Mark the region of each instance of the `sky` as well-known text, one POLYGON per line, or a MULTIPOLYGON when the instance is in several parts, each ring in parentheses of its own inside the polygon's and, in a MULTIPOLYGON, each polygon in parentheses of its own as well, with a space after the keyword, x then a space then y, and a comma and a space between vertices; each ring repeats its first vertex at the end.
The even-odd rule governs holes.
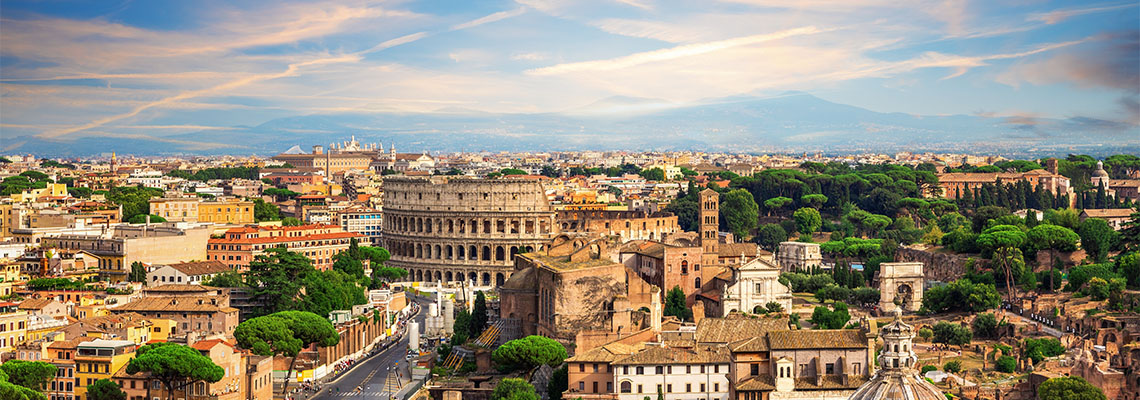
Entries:
POLYGON ((347 113, 448 113, 478 111, 495 113, 630 112, 619 104, 674 106, 700 104, 731 96, 777 96, 788 91, 803 91, 831 101, 879 111, 927 115, 982 115, 1032 123, 1043 118, 1091 118, 1140 126, 1140 1, 934 0, 709 0, 697 1, 609 0, 237 2, 225 1, 3 1, 0 5, 0 140, 28 134, 56 140, 87 135, 126 137, 161 136, 256 124, 287 116, 347 113))

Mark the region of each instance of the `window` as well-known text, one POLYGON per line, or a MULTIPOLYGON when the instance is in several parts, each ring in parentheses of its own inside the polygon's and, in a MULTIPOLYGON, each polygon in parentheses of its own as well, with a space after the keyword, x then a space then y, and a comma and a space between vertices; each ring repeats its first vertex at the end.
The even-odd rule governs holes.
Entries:
POLYGON ((719 383, 714 383, 713 386, 713 391, 715 392, 719 392, 719 383))
POLYGON ((606 392, 608 393, 612 393, 613 391, 613 384, 611 381, 607 381, 606 384, 606 392))
POLYGON ((700 392, 705 392, 706 390, 706 385, 705 383, 701 383, 700 386, 700 392))
POLYGON ((585 383, 584 381, 580 381, 578 387, 579 385, 578 389, 579 391, 584 392, 585 390, 585 383))
POLYGON ((628 375, 629 373, 629 367, 627 366, 623 366, 622 369, 622 374, 628 375))
POLYGON ((759 374, 759 370, 760 364, 758 363, 754 363, 750 365, 750 375, 754 376, 758 376, 759 374))
POLYGON ((599 382, 596 381, 592 382, 592 393, 598 393, 598 383, 599 382))
POLYGON ((639 375, 644 375, 644 367, 641 366, 637 366, 636 369, 636 374, 639 375))
POLYGON ((656 366, 655 369, 655 374, 661 375, 659 374, 664 374, 664 367, 662 366, 656 366))
POLYGON ((687 365, 686 368, 686 374, 690 374, 692 373, 691 369, 692 370, 691 366, 687 365))
POLYGON ((597 372, 599 371, 599 367, 597 363, 593 364, 592 365, 593 372, 597 372))
POLYGON ((579 372, 585 372, 585 364, 578 364, 579 366, 579 372))
POLYGON ((719 373, 719 365, 714 365, 714 373, 719 373))
POLYGON ((672 393, 672 384, 667 384, 666 387, 665 393, 672 393))
POLYGON ((620 392, 623 393, 630 393, 632 389, 631 388, 632 384, 628 381, 625 381, 620 383, 620 392))
POLYGON ((663 388, 661 384, 657 384, 656 387, 656 392, 662 392, 663 390, 663 388))
POLYGON ((639 384, 637 387, 637 393, 644 393, 643 386, 644 385, 639 384))
POLYGON ((685 392, 687 392, 687 393, 692 391, 691 384, 692 383, 686 383, 685 386, 685 392))
POLYGON ((825 365, 825 372, 827 375, 831 375, 835 374, 835 363, 828 363, 826 364, 825 365))

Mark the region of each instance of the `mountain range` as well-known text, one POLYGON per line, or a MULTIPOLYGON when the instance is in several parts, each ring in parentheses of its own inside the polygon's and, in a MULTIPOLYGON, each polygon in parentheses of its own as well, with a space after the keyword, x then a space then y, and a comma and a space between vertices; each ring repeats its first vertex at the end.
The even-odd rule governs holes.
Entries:
POLYGON ((559 113, 497 114, 461 109, 444 109, 433 113, 317 114, 274 119, 256 126, 241 126, 166 136, 99 136, 78 134, 64 139, 47 139, 34 136, 1 137, 0 150, 10 153, 29 153, 49 157, 75 157, 114 152, 137 155, 242 154, 273 155, 298 144, 305 149, 313 145, 343 141, 353 134, 361 143, 380 142, 386 147, 394 143, 401 152, 443 151, 668 150, 690 150, 748 152, 821 151, 839 152, 888 151, 977 151, 979 147, 1025 151, 1036 149, 1071 149, 1083 146, 1110 147, 1110 152, 1140 147, 1140 126, 1090 118, 1055 119, 972 115, 926 116, 898 113, 884 113, 827 101, 807 93, 791 92, 772 97, 734 97, 714 99, 695 105, 676 106, 660 100, 623 97, 605 99, 587 106, 559 113))

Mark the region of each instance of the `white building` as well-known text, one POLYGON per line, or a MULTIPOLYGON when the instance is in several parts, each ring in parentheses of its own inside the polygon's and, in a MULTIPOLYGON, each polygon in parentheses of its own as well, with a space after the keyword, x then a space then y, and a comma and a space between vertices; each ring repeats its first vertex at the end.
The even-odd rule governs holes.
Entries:
POLYGON ((360 233, 368 237, 372 244, 379 246, 382 229, 382 214, 380 210, 359 206, 354 206, 338 212, 334 222, 348 232, 360 233))
POLYGON ((146 278, 149 286, 154 286, 166 284, 200 284, 218 274, 232 269, 220 261, 212 260, 210 261, 189 262, 157 266, 149 271, 146 278))
POLYGON ((739 268, 732 271, 733 276, 730 284, 726 286, 722 298, 723 309, 726 316, 734 311, 747 312, 753 312, 757 307, 765 308, 770 301, 780 304, 785 313, 792 309, 792 294, 790 290, 778 281, 780 272, 779 268, 767 260, 757 257, 746 263, 739 268))
POLYGON ((731 358, 729 350, 723 346, 698 346, 693 349, 650 347, 613 362, 615 384, 619 400, 643 400, 646 396, 656 400, 659 392, 663 394, 664 400, 728 400, 730 387, 728 376, 731 358))
POLYGON ((794 272, 797 270, 807 270, 814 266, 818 266, 822 267, 822 257, 820 245, 816 243, 811 243, 788 241, 780 242, 777 254, 777 263, 782 272, 794 272))

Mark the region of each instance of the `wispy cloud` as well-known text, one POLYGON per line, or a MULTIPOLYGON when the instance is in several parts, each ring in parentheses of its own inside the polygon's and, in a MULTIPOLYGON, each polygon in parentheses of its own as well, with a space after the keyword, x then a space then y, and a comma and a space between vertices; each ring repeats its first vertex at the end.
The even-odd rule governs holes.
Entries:
POLYGON ((1063 9, 1042 13, 1037 13, 1031 14, 1027 19, 1031 21, 1039 21, 1050 25, 1058 23, 1070 18, 1083 15, 1133 8, 1137 7, 1140 3, 1132 3, 1120 4, 1116 5, 1081 8, 1063 9))

